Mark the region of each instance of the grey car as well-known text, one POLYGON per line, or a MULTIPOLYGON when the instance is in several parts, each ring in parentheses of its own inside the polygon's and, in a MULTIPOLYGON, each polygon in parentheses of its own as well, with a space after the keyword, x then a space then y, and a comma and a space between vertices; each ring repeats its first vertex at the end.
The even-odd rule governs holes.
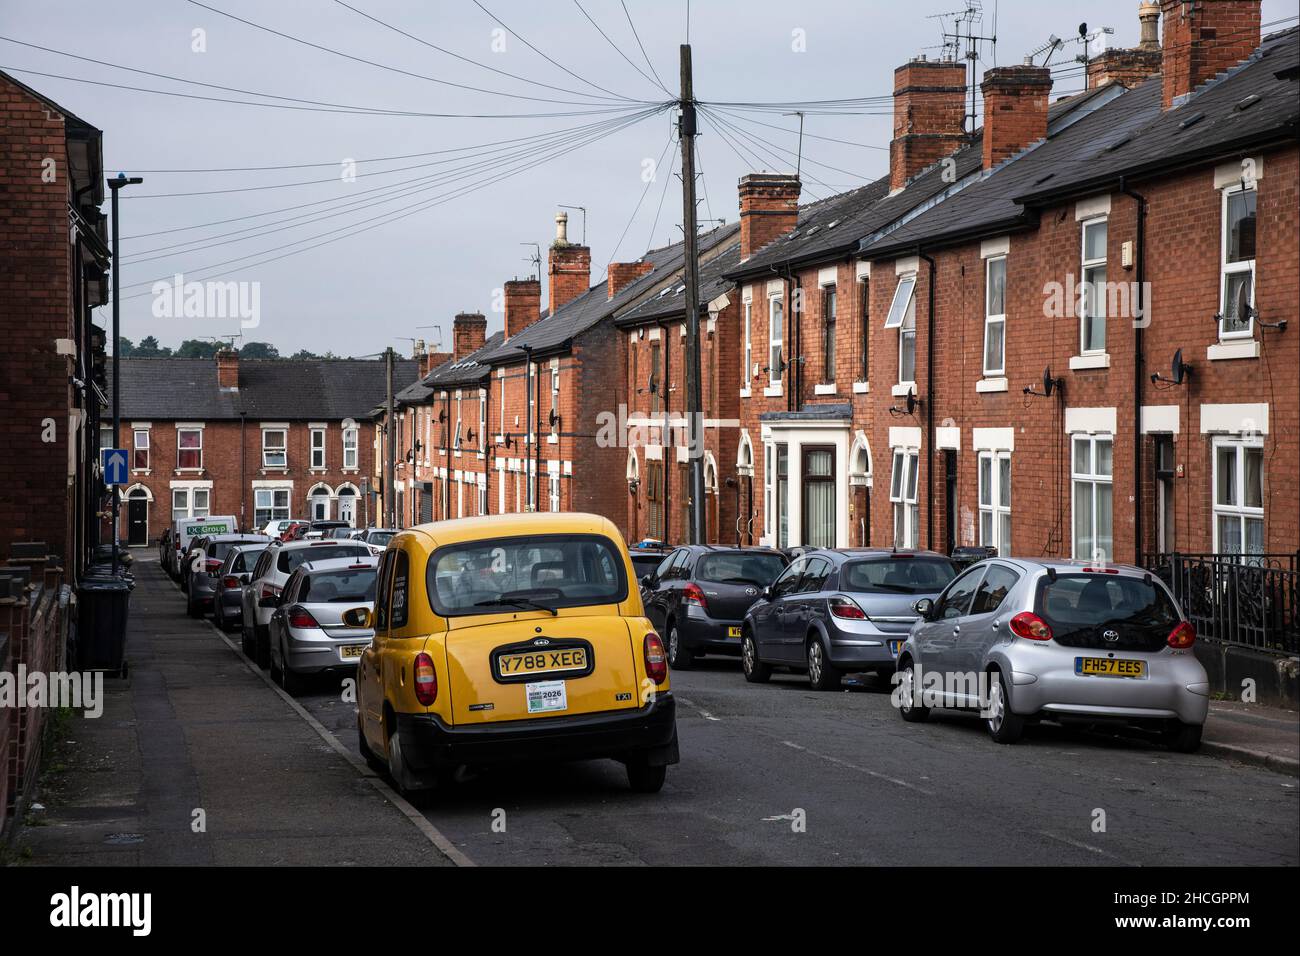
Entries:
POLYGON ((190 617, 200 617, 213 606, 213 599, 217 577, 229 552, 236 546, 269 543, 269 538, 259 534, 216 534, 194 539, 187 576, 187 612, 190 617))
POLYGON ((330 671, 354 671, 361 653, 371 642, 374 630, 345 625, 342 614, 350 609, 364 607, 373 610, 378 558, 368 556, 307 562, 300 565, 289 577, 280 595, 263 599, 274 606, 269 625, 271 676, 289 693, 297 693, 305 676, 330 671))
POLYGON ((251 580, 251 573, 259 556, 267 547, 262 544, 232 547, 214 578, 212 604, 212 613, 215 624, 223 631, 232 631, 240 627, 242 615, 242 587, 251 580))
POLYGON ((981 561, 958 576, 937 599, 916 602, 920 616, 901 651, 894 700, 904 720, 923 721, 934 706, 979 710, 992 738, 1001 744, 1017 741, 1027 722, 1043 719, 1090 724, 1122 723, 1156 729, 1171 748, 1185 753, 1197 749, 1208 710, 1208 677, 1191 649, 1196 634, 1165 585, 1151 573, 1131 566, 1094 566, 1085 562, 1000 559, 981 561))
POLYGON ((951 560, 935 551, 866 549, 809 550, 795 559, 747 611, 741 633, 742 672, 749 682, 766 682, 775 666, 805 672, 814 690, 838 689, 844 672, 893 673, 900 648, 918 616, 912 605, 920 598, 937 596, 957 573, 951 560))

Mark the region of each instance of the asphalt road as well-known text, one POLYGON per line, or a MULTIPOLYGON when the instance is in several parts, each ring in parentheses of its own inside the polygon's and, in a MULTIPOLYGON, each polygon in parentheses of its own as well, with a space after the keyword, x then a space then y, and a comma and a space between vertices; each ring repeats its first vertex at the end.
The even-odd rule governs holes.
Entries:
MULTIPOLYGON (((631 794, 621 765, 611 761, 495 769, 420 800, 420 809, 439 830, 478 864, 983 865, 1297 865, 1297 787, 1290 777, 1206 755, 1178 755, 1140 739, 1090 734, 1048 726, 1032 727, 1015 747, 994 744, 974 717, 940 714, 925 725, 905 724, 889 703, 888 688, 867 676, 839 693, 813 693, 802 676, 777 674, 767 686, 746 684, 735 661, 707 659, 696 670, 674 673, 681 757, 658 796, 631 794)), ((354 705, 342 701, 338 679, 317 680, 298 700, 347 746, 356 748, 354 705)))

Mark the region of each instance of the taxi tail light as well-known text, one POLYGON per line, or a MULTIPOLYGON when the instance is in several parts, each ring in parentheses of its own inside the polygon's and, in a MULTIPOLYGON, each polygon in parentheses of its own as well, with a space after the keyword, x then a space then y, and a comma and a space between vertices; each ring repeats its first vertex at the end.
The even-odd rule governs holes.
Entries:
POLYGON ((682 600, 684 604, 697 606, 707 610, 707 603, 705 595, 702 589, 696 583, 687 583, 683 590, 682 600))
POLYGON ((436 701, 438 690, 436 673, 433 660, 428 653, 422 652, 416 655, 413 668, 414 678, 414 692, 419 703, 423 706, 431 706, 436 701))
POLYGON ((319 624, 307 609, 300 606, 295 606, 289 609, 287 616, 288 623, 291 627, 298 628, 320 628, 319 624))
POLYGON ((1177 649, 1184 649, 1189 648, 1193 645, 1196 635, 1194 626, 1189 622, 1184 621, 1179 623, 1169 635, 1166 642, 1169 647, 1177 649))
POLYGON ((646 634, 644 640, 644 659, 647 675, 657 684, 662 684, 668 677, 668 666, 666 654, 662 641, 657 633, 652 632, 646 634))
POLYGON ((1013 633, 1020 637, 1031 640, 1046 641, 1052 639, 1052 632, 1050 626, 1039 616, 1030 612, 1023 612, 1014 616, 1009 622, 1009 626, 1013 633))
POLYGON ((831 614, 835 617, 856 620, 868 620, 867 616, 858 604, 850 598, 842 596, 837 596, 829 599, 828 603, 831 614))

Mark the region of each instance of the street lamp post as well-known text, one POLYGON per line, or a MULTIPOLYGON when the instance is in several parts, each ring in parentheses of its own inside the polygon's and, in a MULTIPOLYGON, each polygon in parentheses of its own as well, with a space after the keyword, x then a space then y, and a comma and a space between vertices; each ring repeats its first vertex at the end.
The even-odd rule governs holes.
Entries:
MULTIPOLYGON (((112 234, 112 273, 113 289, 112 322, 113 355, 112 368, 112 411, 114 448, 120 437, 120 399, 119 364, 120 342, 120 272, 119 249, 119 214, 118 191, 125 186, 143 183, 143 179, 139 177, 128 177, 120 172, 117 177, 107 180, 111 196, 112 234)), ((115 486, 112 495, 112 569, 115 576, 118 568, 120 495, 115 486)))

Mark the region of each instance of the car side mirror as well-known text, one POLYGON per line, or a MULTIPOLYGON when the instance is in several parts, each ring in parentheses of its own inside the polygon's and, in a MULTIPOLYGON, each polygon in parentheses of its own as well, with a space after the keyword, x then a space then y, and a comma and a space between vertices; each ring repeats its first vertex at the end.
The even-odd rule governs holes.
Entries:
POLYGON ((928 598, 921 598, 912 605, 913 610, 923 619, 929 620, 934 608, 934 603, 932 599, 928 598))
POLYGON ((348 610, 342 613, 341 617, 344 624, 349 627, 356 628, 371 628, 373 615, 371 609, 366 607, 356 607, 348 610))
POLYGON ((763 600, 770 601, 773 595, 773 590, 771 584, 763 587, 760 593, 763 600))
POLYGON ((653 574, 645 574, 640 579, 640 585, 648 589, 653 587, 653 574))

